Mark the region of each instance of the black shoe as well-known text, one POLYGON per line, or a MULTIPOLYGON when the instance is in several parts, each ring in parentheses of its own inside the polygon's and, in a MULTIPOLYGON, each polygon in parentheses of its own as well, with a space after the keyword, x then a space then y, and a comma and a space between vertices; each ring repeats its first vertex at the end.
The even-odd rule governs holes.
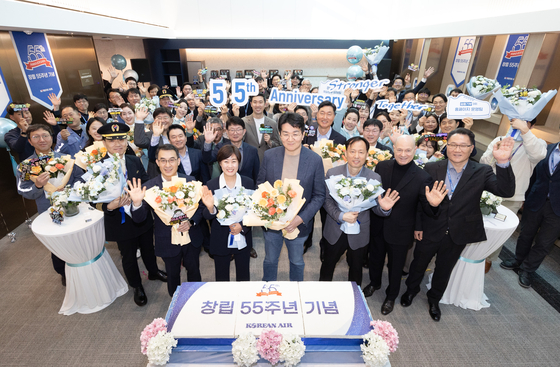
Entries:
POLYGON ((147 304, 147 297, 142 286, 141 286, 134 288, 134 302, 139 306, 143 306, 147 304))
POLYGON ((413 299, 417 295, 406 292, 401 296, 401 305, 404 307, 409 307, 412 303, 413 299))
POLYGON ((304 249, 303 254, 305 254, 312 245, 312 243, 306 243, 308 242, 304 243, 304 249))
POLYGON ((151 280, 159 280, 163 282, 167 282, 167 274, 164 272, 160 270, 159 269, 155 275, 151 274, 148 275, 148 279, 151 280))
POLYGON ((387 315, 393 311, 394 305, 394 300, 385 299, 385 300, 382 305, 381 309, 381 313, 384 315, 387 315))
POLYGON ((363 290, 364 297, 368 297, 372 296, 375 291, 375 290, 379 290, 381 287, 380 285, 376 287, 374 287, 372 283, 371 283, 367 285, 363 290))
POLYGON ((252 248, 250 253, 250 257, 253 258, 257 258, 258 256, 258 255, 255 249, 253 248, 252 248))
POLYGON ((530 273, 520 269, 518 273, 519 278, 518 279, 519 285, 525 288, 530 288, 531 286, 531 280, 530 273))
POLYGON ((429 301, 429 313, 431 317, 434 321, 440 321, 441 316, 441 312, 438 303, 433 302, 429 301))
POLYGON ((66 287, 66 278, 63 274, 61 277, 61 282, 64 287, 66 287))
POLYGON ((507 260, 503 261, 500 265, 501 268, 508 270, 513 270, 519 268, 520 264, 517 260, 513 259, 514 260, 507 260))

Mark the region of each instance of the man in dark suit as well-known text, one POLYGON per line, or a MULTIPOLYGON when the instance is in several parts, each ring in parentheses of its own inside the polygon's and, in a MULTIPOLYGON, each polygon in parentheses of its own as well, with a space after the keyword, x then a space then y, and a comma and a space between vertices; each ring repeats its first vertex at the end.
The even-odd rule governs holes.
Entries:
POLYGON ((263 94, 259 94, 252 97, 250 101, 251 107, 254 111, 251 115, 243 117, 243 121, 245 122, 247 132, 245 136, 245 142, 258 149, 259 161, 262 162, 266 150, 276 147, 281 145, 278 133, 277 125, 275 121, 264 114, 266 99, 263 94), (272 129, 272 133, 267 133, 268 129, 272 129))
POLYGON ((336 114, 336 106, 331 101, 323 101, 318 105, 317 120, 318 127, 315 134, 312 136, 306 135, 302 143, 311 147, 316 141, 327 139, 325 140, 332 140, 334 145, 345 144, 346 138, 332 128, 336 114))
POLYGON ((468 160, 475 143, 475 136, 470 130, 459 128, 448 134, 448 159, 426 164, 425 171, 436 181, 444 181, 449 192, 440 205, 438 215, 433 218, 422 214, 422 232, 417 234, 417 243, 409 275, 406 282, 407 290, 401 298, 401 306, 406 307, 411 305, 413 299, 420 290, 420 285, 431 259, 437 254, 431 288, 428 292, 429 313, 433 320, 439 321, 441 316, 439 302, 443 295, 453 268, 467 244, 487 240, 479 204, 482 193, 485 190, 503 197, 512 197, 515 192, 515 179, 509 160, 513 146, 513 139, 505 138, 499 148, 495 147, 493 154, 497 162, 495 175, 490 166, 468 160))
POLYGON ((396 159, 377 163, 376 171, 381 177, 384 190, 392 189, 398 191, 401 199, 394 205, 390 216, 382 218, 382 229, 379 234, 374 235, 370 244, 370 263, 369 270, 371 283, 364 290, 364 296, 368 297, 372 295, 375 290, 380 288, 385 258, 388 254, 389 284, 386 290, 386 298, 381 308, 382 314, 386 315, 392 312, 395 300, 399 293, 402 272, 408 250, 414 239, 414 233, 418 204, 426 215, 432 217, 437 214, 437 208, 447 193, 443 181, 430 190, 433 183, 432 177, 413 162, 416 149, 415 140, 411 135, 404 135, 397 138, 394 146, 396 159))
POLYGON ((503 262, 499 265, 505 269, 511 270, 519 268, 518 275, 519 284, 526 289, 531 286, 532 276, 550 251, 556 240, 560 235, 560 171, 558 167, 560 160, 560 151, 558 143, 547 145, 547 156, 537 164, 532 178, 534 182, 526 195, 523 213, 521 220, 521 232, 517 241, 515 259, 503 262))
POLYGON ((383 123, 376 119, 369 119, 364 122, 363 127, 363 135, 365 139, 370 143, 370 147, 385 151, 389 151, 393 156, 393 150, 389 147, 378 142, 380 134, 383 129, 383 123))
MULTIPOLYGON (((134 301, 139 307, 147 304, 147 298, 144 290, 136 256, 137 248, 140 248, 142 259, 148 271, 148 279, 155 280, 167 281, 167 275, 158 269, 153 244, 153 220, 150 216, 141 222, 134 222, 130 215, 126 213, 125 206, 131 208, 131 200, 126 194, 108 203, 96 203, 96 208, 104 212, 104 220, 106 237, 106 241, 116 241, 122 256, 123 269, 129 285, 134 289, 134 301)), ((129 128, 126 124, 118 123, 103 125, 97 132, 103 136, 103 141, 108 153, 105 159, 111 155, 117 154, 124 159, 126 172, 123 172, 128 180, 138 179, 145 183, 149 178, 145 171, 140 158, 130 155, 125 155, 127 144, 126 138, 129 128)))
MULTIPOLYGON (((172 227, 164 224, 158 216, 154 214, 155 230, 155 253, 164 260, 166 266, 168 292, 171 297, 181 283, 180 275, 182 263, 187 271, 187 278, 189 282, 201 282, 201 276, 199 266, 199 257, 203 236, 199 223, 202 221, 202 208, 199 208, 190 220, 182 222, 178 227, 178 232, 188 232, 191 242, 185 245, 176 244, 172 243, 172 227)), ((136 181, 129 183, 129 192, 133 205, 132 217, 135 222, 141 223, 152 216, 153 211, 149 205, 143 201, 145 191, 155 186, 161 189, 165 181, 171 181, 174 176, 185 178, 187 182, 194 181, 195 177, 178 172, 181 159, 178 150, 172 144, 165 144, 157 148, 157 164, 160 169, 161 174, 145 183, 142 189, 140 182, 136 181)))
MULTIPOLYGON (((302 141, 304 137, 305 127, 303 117, 297 114, 288 112, 282 115, 279 120, 280 136, 283 146, 266 151, 260 168, 257 185, 266 181, 273 185, 276 180, 291 179, 298 179, 304 190, 303 195, 306 201, 298 214, 285 229, 289 233, 293 232, 296 228, 300 231, 297 238, 293 240, 285 239, 290 261, 290 281, 302 281, 304 272, 303 245, 312 228, 310 224, 313 217, 324 203, 325 197, 324 171, 321 157, 310 150, 302 147, 302 141)), ((263 281, 276 281, 277 275, 278 261, 284 240, 282 231, 268 230, 264 232, 266 256, 263 264, 264 272, 263 281)))

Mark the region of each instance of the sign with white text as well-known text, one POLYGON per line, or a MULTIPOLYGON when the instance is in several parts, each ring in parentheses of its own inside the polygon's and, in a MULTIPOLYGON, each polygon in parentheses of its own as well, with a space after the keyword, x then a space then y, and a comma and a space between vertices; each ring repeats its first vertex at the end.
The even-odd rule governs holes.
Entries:
MULTIPOLYGON (((232 80, 231 85, 231 103, 243 106, 247 104, 250 96, 256 96, 259 92, 259 87, 257 82, 253 79, 236 79, 238 78, 232 80)), ((227 103, 227 82, 223 79, 213 79, 209 81, 210 99, 210 103, 215 107, 219 108, 227 103)))
POLYGON ((464 94, 460 94, 456 97, 449 96, 446 109, 447 117, 453 119, 461 119, 466 117, 470 117, 474 119, 485 119, 491 117, 491 107, 489 102, 477 99, 473 97, 464 94))
POLYGON ((464 82, 466 78, 466 73, 468 69, 469 63, 472 55, 476 37, 460 37, 458 41, 457 47, 451 70, 451 75, 454 82, 457 87, 460 87, 464 82))
POLYGON ((332 92, 336 92, 340 93, 349 88, 352 89, 358 89, 365 93, 372 88, 375 91, 380 91, 384 85, 390 84, 390 79, 374 80, 359 80, 352 82, 345 82, 338 79, 333 79, 321 83, 320 89, 320 93, 325 92, 329 93, 332 92))
POLYGON ((324 93, 312 93, 293 91, 295 92, 279 90, 277 88, 273 88, 270 93, 269 100, 270 103, 281 104, 287 104, 296 103, 301 106, 309 106, 313 104, 318 105, 322 102, 328 100, 335 104, 337 110, 343 109, 346 96, 340 94, 324 93))
POLYGON ((415 103, 411 101, 406 101, 399 103, 389 103, 390 100, 385 99, 379 100, 375 102, 378 109, 382 109, 387 110, 390 112, 394 110, 401 110, 401 109, 413 111, 420 111, 424 109, 430 109, 431 107, 430 105, 415 103))

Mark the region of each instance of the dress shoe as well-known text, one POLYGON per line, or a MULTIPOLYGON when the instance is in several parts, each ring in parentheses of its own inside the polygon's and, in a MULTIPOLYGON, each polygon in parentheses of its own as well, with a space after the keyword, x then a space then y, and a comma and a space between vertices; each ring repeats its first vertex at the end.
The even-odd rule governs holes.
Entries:
POLYGON ((252 248, 250 253, 250 257, 253 258, 257 258, 258 256, 258 255, 255 249, 253 248, 252 248))
POLYGON ((434 321, 440 321, 441 316, 441 312, 438 303, 429 301, 429 313, 431 317, 434 321))
POLYGON ((531 286, 531 280, 530 273, 520 269, 518 273, 519 278, 518 279, 519 285, 520 285, 525 288, 530 288, 531 286))
POLYGON ((485 263, 485 274, 487 274, 490 270, 492 265, 492 261, 490 261, 486 260, 485 263))
POLYGON ((371 283, 367 285, 363 290, 364 297, 368 297, 372 296, 375 291, 375 290, 379 290, 381 287, 380 285, 376 287, 371 283))
POLYGON ((312 245, 312 243, 305 242, 304 245, 304 249, 303 253, 305 254, 312 245))
POLYGON ((160 270, 158 270, 156 274, 149 274, 148 277, 149 280, 159 280, 163 282, 167 282, 167 274, 164 272, 160 270))
POLYGON ((139 306, 143 306, 147 304, 147 297, 142 286, 141 286, 134 288, 134 302, 139 306))
POLYGON ((387 315, 393 311, 394 305, 394 300, 385 299, 385 300, 382 305, 381 309, 381 313, 384 315, 387 315))
POLYGON ((416 295, 417 294, 413 294, 406 292, 401 296, 401 305, 404 307, 409 307, 412 303, 413 300, 416 295))
POLYGON ((507 260, 503 261, 500 265, 501 268, 508 270, 513 270, 517 268, 519 268, 520 264, 517 260, 513 259, 514 260, 507 260))
POLYGON ((61 282, 64 287, 66 287, 66 278, 63 274, 63 276, 61 276, 61 282))

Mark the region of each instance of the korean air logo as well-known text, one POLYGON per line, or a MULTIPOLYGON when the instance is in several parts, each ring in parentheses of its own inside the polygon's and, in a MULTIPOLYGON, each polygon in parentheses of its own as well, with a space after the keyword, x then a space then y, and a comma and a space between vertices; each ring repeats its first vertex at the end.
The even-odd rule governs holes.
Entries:
POLYGON ((523 55, 525 47, 527 43, 529 35, 525 36, 519 36, 515 43, 510 51, 506 51, 505 59, 510 59, 514 57, 520 57, 523 55))
POLYGON ((472 54, 474 46, 474 43, 475 39, 473 38, 470 38, 466 39, 458 53, 460 55, 468 54, 472 54))
POLYGON ((276 295, 277 296, 282 296, 282 293, 278 290, 280 286, 279 284, 267 283, 265 283, 261 289, 261 291, 256 294, 257 297, 268 296, 276 295))
POLYGON ((28 62, 24 62, 26 70, 32 70, 40 66, 44 65, 52 68, 51 61, 47 60, 43 53, 46 49, 41 45, 28 45, 27 52, 28 62))

